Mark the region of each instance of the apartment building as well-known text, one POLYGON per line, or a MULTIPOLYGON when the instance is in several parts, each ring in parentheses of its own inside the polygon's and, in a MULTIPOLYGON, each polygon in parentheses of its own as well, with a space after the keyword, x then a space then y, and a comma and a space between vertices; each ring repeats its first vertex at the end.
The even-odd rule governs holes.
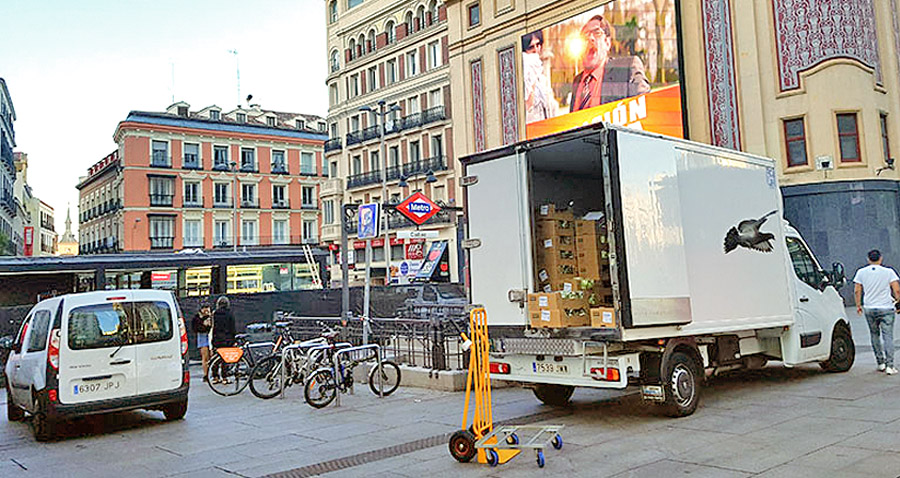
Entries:
POLYGON ((80 192, 79 217, 80 254, 126 251, 201 249, 318 244, 321 236, 320 185, 329 175, 328 164, 323 161, 322 149, 326 136, 326 122, 319 116, 265 110, 254 104, 225 112, 215 105, 191 112, 189 103, 177 102, 162 112, 133 111, 117 126, 114 136, 118 148, 91 167, 77 186, 80 192))
POLYGON ((20 211, 17 215, 17 222, 21 221, 23 244, 23 256, 46 256, 55 255, 57 250, 57 236, 54 223, 54 211, 52 207, 37 197, 27 181, 29 165, 28 154, 21 152, 14 152, 14 161, 17 173, 14 185, 14 195, 20 207, 20 211))
MULTIPOLYGON (((329 138, 324 147, 326 161, 334 175, 322 187, 324 221, 321 239, 332 246, 340 243, 340 205, 377 202, 395 205, 419 190, 444 209, 420 228, 438 231, 438 237, 428 241, 446 241, 450 252, 452 280, 458 280, 456 227, 458 212, 451 208, 459 206, 457 190, 459 168, 455 161, 451 120, 447 25, 445 5, 437 0, 406 2, 379 0, 331 0, 326 5, 329 110, 327 119, 329 138), (383 110, 386 118, 382 125, 380 118, 383 110), (381 192, 386 181, 386 193, 381 192)), ((398 264, 408 258, 406 243, 411 240, 397 238, 397 232, 415 227, 407 219, 391 211, 385 224, 389 232, 392 277, 397 280, 398 264)), ((387 270, 382 240, 376 243, 371 266, 376 281, 385 281, 387 270)), ((361 266, 365 262, 364 243, 354 240, 354 261, 361 266)), ((357 284, 364 276, 360 266, 349 279, 357 284)), ((336 261, 332 267, 332 277, 340 281, 340 266, 336 261)), ((355 239, 356 231, 352 223, 350 236, 355 239)))
POLYGON ((21 205, 15 196, 14 188, 16 177, 16 170, 13 150, 16 146, 14 128, 13 124, 16 119, 16 114, 5 79, 0 78, 0 235, 3 241, 0 246, 7 249, 0 251, 0 255, 16 255, 23 254, 22 219, 19 215, 21 210, 21 205))

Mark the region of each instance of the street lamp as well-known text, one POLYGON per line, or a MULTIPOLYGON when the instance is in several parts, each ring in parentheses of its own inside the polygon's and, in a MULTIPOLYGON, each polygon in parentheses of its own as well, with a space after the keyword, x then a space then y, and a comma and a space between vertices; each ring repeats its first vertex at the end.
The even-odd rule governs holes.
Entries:
POLYGON ((230 163, 230 169, 233 173, 233 189, 232 193, 233 211, 233 250, 236 254, 237 250, 238 224, 237 195, 238 173, 236 161, 232 160, 230 163))
POLYGON ((386 145, 385 141, 386 129, 385 115, 397 111, 401 111, 399 105, 394 104, 386 112, 385 107, 385 100, 378 100, 378 112, 368 106, 359 107, 359 111, 367 112, 373 114, 377 114, 380 118, 376 125, 380 125, 379 132, 380 141, 379 154, 381 166, 381 171, 382 189, 381 196, 382 200, 381 217, 379 220, 384 225, 383 230, 385 269, 385 285, 390 285, 391 281, 391 251, 390 247, 388 221, 386 207, 388 203, 387 192, 387 180, 386 176, 387 162, 386 145))
MULTIPOLYGON (((407 181, 410 177, 415 178, 424 173, 421 172, 416 172, 409 175, 402 177, 398 185, 402 188, 403 187, 408 187, 409 185, 407 181)), ((426 175, 425 182, 430 184, 438 181, 434 174, 432 170, 428 170, 425 174, 426 175)), ((414 192, 419 191, 417 188, 414 192)))

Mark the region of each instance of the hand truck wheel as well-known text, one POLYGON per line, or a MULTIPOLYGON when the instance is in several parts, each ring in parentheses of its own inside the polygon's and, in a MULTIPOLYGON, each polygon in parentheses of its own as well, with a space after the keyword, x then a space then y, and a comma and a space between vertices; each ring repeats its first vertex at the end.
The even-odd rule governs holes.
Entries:
POLYGON ((496 467, 499 463, 499 457, 497 451, 490 449, 491 450, 487 450, 487 463, 492 467, 496 467))
POLYGON ((515 445, 519 444, 519 440, 516 434, 514 433, 512 434, 511 434, 506 438, 507 444, 511 445, 515 445))
POLYGON ((476 456, 475 440, 474 436, 466 430, 457 430, 451 437, 449 443, 449 449, 452 456, 458 461, 462 463, 466 463, 476 456))
POLYGON ((560 435, 558 433, 553 439, 551 443, 553 447, 557 450, 558 450, 562 449, 563 445, 563 441, 560 435))
POLYGON ((536 457, 537 464, 540 468, 544 468, 545 462, 544 455, 542 450, 538 450, 537 453, 537 459, 536 457))

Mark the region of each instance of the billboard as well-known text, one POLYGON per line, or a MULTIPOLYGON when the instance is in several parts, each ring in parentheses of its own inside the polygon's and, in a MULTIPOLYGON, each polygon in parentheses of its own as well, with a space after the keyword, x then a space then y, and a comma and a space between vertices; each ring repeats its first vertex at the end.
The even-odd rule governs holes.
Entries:
POLYGON ((529 32, 521 37, 526 131, 526 140, 601 121, 683 138, 681 78, 678 31, 675 0, 614 0, 542 29, 529 32))

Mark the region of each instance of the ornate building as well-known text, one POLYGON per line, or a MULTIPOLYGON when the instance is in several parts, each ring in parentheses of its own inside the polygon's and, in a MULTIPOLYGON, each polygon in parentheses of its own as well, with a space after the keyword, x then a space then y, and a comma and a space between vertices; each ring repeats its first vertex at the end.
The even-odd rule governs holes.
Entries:
POLYGON ((72 222, 70 216, 70 208, 67 208, 67 214, 65 222, 65 231, 60 240, 59 238, 57 251, 59 256, 69 256, 78 255, 79 250, 78 245, 78 241, 76 237, 72 232, 71 227, 72 222))

